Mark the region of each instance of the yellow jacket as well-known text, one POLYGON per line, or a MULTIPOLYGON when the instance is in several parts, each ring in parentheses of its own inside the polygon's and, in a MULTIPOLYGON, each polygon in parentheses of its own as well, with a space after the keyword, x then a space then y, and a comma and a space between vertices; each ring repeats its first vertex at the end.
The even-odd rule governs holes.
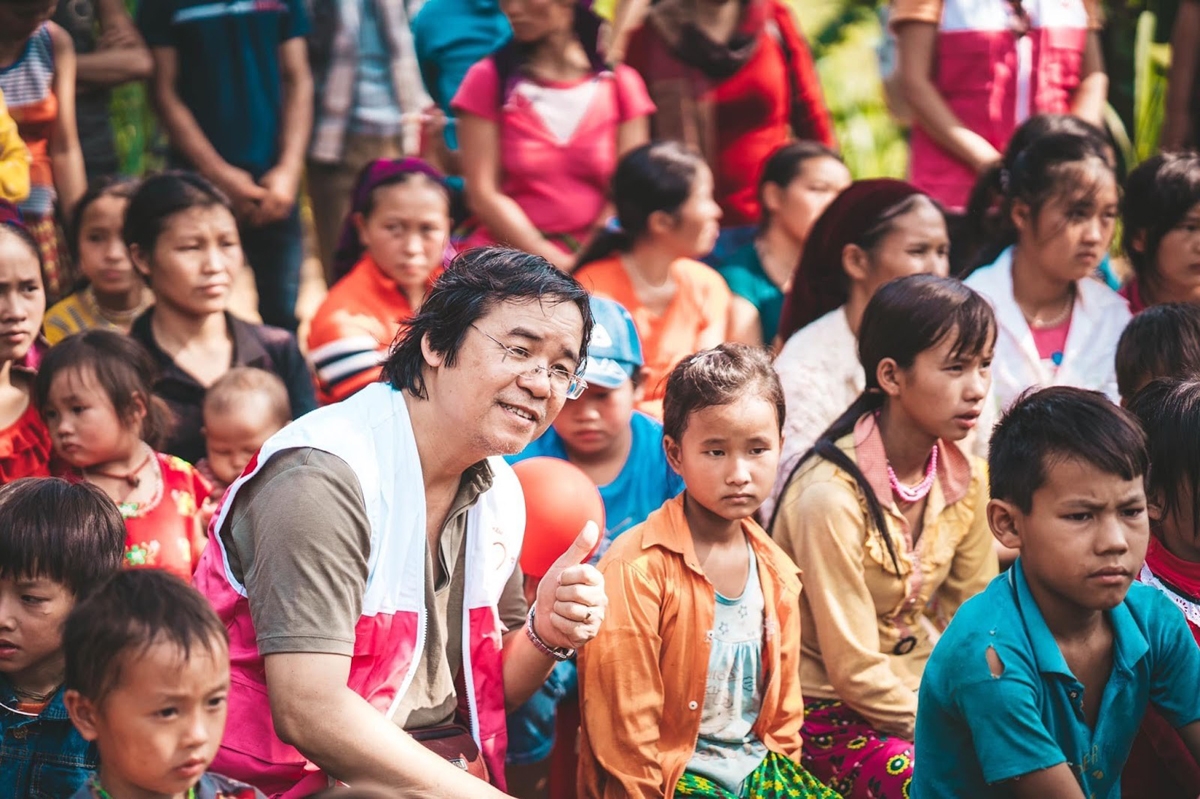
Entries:
POLYGON ((938 477, 928 497, 922 530, 914 547, 910 528, 892 498, 883 443, 872 414, 868 414, 836 445, 856 463, 879 499, 899 563, 899 576, 878 532, 869 524, 865 497, 850 473, 820 457, 807 461, 783 491, 772 535, 803 571, 805 587, 801 600, 802 649, 800 672, 806 699, 840 699, 883 733, 912 740, 917 706, 917 689, 936 634, 966 599, 983 590, 999 570, 985 511, 989 499, 986 463, 963 453, 955 444, 939 441, 938 477))
POLYGON ((30 153, 23 140, 19 137, 16 123, 8 111, 2 92, 0 92, 0 198, 16 203, 25 199, 30 193, 30 153))

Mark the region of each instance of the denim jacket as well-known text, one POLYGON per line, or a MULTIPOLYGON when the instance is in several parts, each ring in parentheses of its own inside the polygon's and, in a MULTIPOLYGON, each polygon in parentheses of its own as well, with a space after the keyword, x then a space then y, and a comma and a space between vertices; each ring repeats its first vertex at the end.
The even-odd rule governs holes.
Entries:
POLYGON ((0 799, 62 799, 70 796, 84 784, 97 763, 97 753, 94 745, 85 741, 76 730, 64 707, 61 687, 38 716, 30 717, 15 712, 17 698, 8 680, 0 677, 0 738, 0 799))
MULTIPOLYGON (((264 794, 249 785, 212 773, 205 773, 195 787, 195 799, 265 799, 264 794)), ((86 784, 70 797, 72 799, 97 799, 101 794, 91 784, 86 784)))

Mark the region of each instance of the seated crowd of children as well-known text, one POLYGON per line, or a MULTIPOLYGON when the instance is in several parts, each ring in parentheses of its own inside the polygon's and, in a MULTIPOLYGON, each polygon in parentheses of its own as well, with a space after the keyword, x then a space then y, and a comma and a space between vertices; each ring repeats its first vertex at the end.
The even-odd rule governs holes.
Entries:
MULTIPOLYGON (((508 717, 507 779, 514 796, 545 796, 552 750, 565 746, 559 711, 578 705, 578 795, 589 797, 807 797, 855 799, 1015 797, 1192 799, 1200 788, 1200 388, 1200 156, 1166 153, 1139 165, 1121 187, 1109 146, 1083 123, 1035 116, 976 193, 989 215, 983 240, 953 240, 940 204, 903 180, 852 180, 835 152, 807 141, 782 146, 764 163, 758 192, 765 216, 755 238, 714 269, 704 263, 721 233, 712 171, 703 158, 673 141, 632 146, 615 165, 611 196, 615 217, 577 256, 575 277, 589 292, 594 326, 580 375, 588 386, 513 462, 547 456, 574 463, 599 489, 607 524, 592 560, 604 576, 609 610, 597 636, 508 717), (1104 282, 1118 218, 1132 275, 1119 293, 1104 282)), ((198 174, 170 170, 136 183, 98 183, 78 200, 70 233, 84 283, 47 311, 41 250, 15 208, 0 202, 0 798, 260 797, 259 789, 207 772, 223 737, 230 672, 229 633, 190 581, 224 492, 275 433, 319 404, 337 403, 379 379, 381 359, 453 259, 451 186, 439 171, 417 159, 371 161, 355 184, 335 257, 339 279, 312 321, 303 354, 293 333, 232 316, 229 296, 246 259, 231 201, 198 174)))

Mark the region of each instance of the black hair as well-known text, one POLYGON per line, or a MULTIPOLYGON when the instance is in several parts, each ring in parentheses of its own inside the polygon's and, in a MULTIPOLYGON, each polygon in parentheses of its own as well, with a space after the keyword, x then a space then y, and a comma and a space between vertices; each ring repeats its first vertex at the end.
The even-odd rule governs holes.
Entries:
POLYGON ((611 193, 620 228, 603 230, 576 258, 577 268, 609 256, 616 251, 627 252, 647 231, 651 215, 657 212, 674 214, 687 202, 692 193, 697 176, 704 165, 703 159, 680 143, 672 141, 662 141, 642 145, 628 152, 620 159, 612 178, 611 193))
MULTIPOLYGON (((356 211, 362 214, 364 218, 370 216, 375 209, 378 191, 389 186, 400 185, 415 181, 433 188, 445 197, 448 210, 451 203, 451 194, 447 185, 436 180, 424 172, 412 171, 398 173, 385 178, 376 183, 367 193, 361 208, 351 208, 352 213, 356 211)), ((368 162, 359 173, 350 194, 351 197, 356 197, 362 187, 370 176, 374 162, 368 162)))
POLYGON ((140 426, 140 438, 154 449, 158 449, 172 430, 173 416, 165 401, 152 393, 159 372, 154 359, 138 341, 122 334, 102 329, 91 329, 65 338, 45 354, 35 379, 35 395, 37 404, 44 414, 48 413, 49 393, 55 376, 72 371, 90 372, 111 401, 118 416, 124 424, 131 424, 139 397, 146 410, 140 426))
POLYGON ((84 216, 90 206, 103 197, 114 197, 127 200, 131 199, 139 186, 136 180, 114 176, 104 176, 89 185, 87 189, 75 206, 71 216, 68 241, 72 258, 78 262, 84 216))
MULTIPOLYGON (((1018 234, 1012 219, 1012 211, 1016 203, 1021 202, 1028 206, 1034 220, 1048 202, 1071 191, 1081 167, 1089 162, 1097 163, 1116 180, 1115 172, 1107 145, 1092 135, 1062 131, 1046 134, 1036 139, 1017 153, 1011 166, 1001 169, 1000 176, 1003 198, 996 228, 983 250, 984 254, 998 253, 1017 242, 1018 234)), ((967 269, 967 274, 991 262, 977 260, 967 269)), ((1096 193, 1093 185, 1084 196, 1096 193)))
MULTIPOLYGON (((511 37, 508 42, 490 55, 498 75, 499 95, 497 99, 497 109, 507 101, 508 95, 536 48, 537 42, 523 43, 511 37)), ((593 73, 598 74, 608 69, 601 47, 601 42, 604 20, 589 7, 576 2, 572 26, 575 37, 583 48, 593 73)))
POLYGON ((4 221, 0 221, 0 233, 9 232, 31 250, 38 262, 43 286, 48 285, 44 272, 45 264, 41 249, 32 233, 23 221, 23 216, 17 205, 6 200, 0 198, 0 210, 3 214, 4 221))
POLYGON ((1006 221, 1001 213, 1005 195, 1004 177, 1013 171, 1017 157, 1033 142, 1051 134, 1067 133, 1090 139, 1096 147, 1108 152, 1111 148, 1108 138, 1101 129, 1075 116, 1067 114, 1039 114, 1029 118, 1015 130, 1006 147, 1001 160, 990 167, 977 179, 970 196, 965 213, 953 232, 951 252, 951 273, 955 275, 966 274, 979 266, 992 263, 1007 245, 997 246, 1003 238, 1006 221))
POLYGON ((1056 386, 1025 391, 1002 417, 992 433, 989 443, 990 494, 992 498, 1012 503, 1024 513, 1031 512, 1034 493, 1046 483, 1051 465, 1067 460, 1082 461, 1106 473, 1130 480, 1146 475, 1149 464, 1145 436, 1135 417, 1113 403, 1101 393, 1067 386, 1056 386))
POLYGON ((1200 379, 1181 380, 1162 378, 1151 382, 1136 394, 1128 404, 1128 409, 1140 422, 1145 433, 1150 467, 1146 476, 1146 493, 1161 503, 1165 515, 1180 511, 1183 496, 1190 493, 1193 513, 1200 509, 1200 379))
POLYGON ((784 189, 801 175, 806 164, 810 161, 827 158, 844 163, 841 155, 831 148, 817 141, 802 140, 787 143, 777 148, 764 163, 758 186, 758 199, 761 210, 759 225, 759 231, 766 230, 771 220, 764 201, 764 193, 767 185, 772 184, 784 189))
POLYGON ((685 358, 674 367, 667 379, 663 404, 663 435, 679 442, 687 427, 691 414, 706 408, 730 404, 754 392, 774 406, 780 431, 784 423, 785 401, 780 381, 769 356, 763 348, 734 343, 724 343, 714 348, 695 353, 685 358))
POLYGON ((120 671, 127 655, 139 655, 155 644, 166 643, 177 645, 186 661, 195 649, 226 658, 229 639, 227 630, 205 597, 175 575, 160 569, 144 568, 119 571, 70 613, 64 627, 63 642, 66 664, 65 687, 98 704, 120 684, 120 671))
POLYGON ((1200 155, 1191 151, 1158 154, 1145 161, 1131 172, 1126 181, 1122 206, 1123 248, 1136 274, 1143 279, 1154 274, 1158 249, 1164 237, 1181 223, 1191 209, 1200 202, 1200 155), (1134 246, 1140 233, 1140 247, 1134 246))
POLYGON ((237 413, 242 407, 241 402, 249 395, 258 395, 265 399, 273 417, 281 426, 292 420, 292 413, 286 385, 280 377, 273 372, 253 367, 234 367, 215 381, 205 393, 202 409, 205 418, 211 413, 222 414, 237 413))
MULTIPOLYGON (((997 325, 993 310, 983 297, 956 279, 925 275, 913 275, 892 280, 882 286, 866 305, 858 337, 858 353, 866 375, 865 390, 800 459, 784 482, 785 488, 811 459, 823 458, 852 476, 865 500, 870 523, 882 538, 898 575, 900 571, 894 544, 888 530, 881 503, 855 461, 836 445, 838 441, 852 432, 862 415, 880 410, 887 400, 878 383, 878 366, 885 359, 893 359, 901 370, 911 368, 920 353, 932 349, 953 334, 955 338, 952 352, 957 356, 972 357, 985 353, 995 342, 997 325)), ((768 527, 773 527, 784 504, 779 501, 768 527)))
POLYGON ((1182 379, 1200 378, 1200 307, 1189 303, 1172 303, 1152 306, 1133 317, 1122 333, 1116 349, 1115 366, 1119 395, 1126 401, 1134 395, 1142 384, 1161 377, 1182 379))
POLYGON ((218 206, 231 209, 229 201, 222 192, 200 175, 188 171, 172 170, 153 175, 144 179, 132 196, 126 210, 123 232, 125 244, 131 249, 136 246, 145 258, 149 259, 169 218, 188 209, 218 206))
POLYGON ((586 355, 593 323, 588 293, 575 279, 559 270, 539 256, 501 247, 471 249, 458 256, 436 281, 418 312, 399 335, 382 368, 381 379, 397 390, 404 390, 419 398, 427 398, 424 374, 425 360, 422 350, 422 340, 427 338, 429 347, 443 357, 445 366, 453 367, 470 326, 500 304, 506 302, 574 303, 583 317, 583 335, 579 354, 581 365, 586 355))
POLYGON ((60 478, 20 478, 0 488, 0 579, 46 578, 67 586, 77 599, 85 598, 122 566, 126 533, 125 523, 116 505, 102 490, 86 482, 72 483, 60 478))

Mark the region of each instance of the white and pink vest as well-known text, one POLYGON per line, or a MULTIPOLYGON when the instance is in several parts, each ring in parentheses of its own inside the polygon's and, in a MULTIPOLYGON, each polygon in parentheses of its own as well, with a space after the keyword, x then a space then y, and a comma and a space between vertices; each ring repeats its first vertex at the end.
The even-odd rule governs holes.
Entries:
MULTIPOLYGON (((268 440, 240 478, 229 487, 210 527, 210 542, 195 571, 194 584, 213 604, 230 633, 232 672, 227 727, 213 770, 254 785, 269 796, 293 799, 330 785, 328 777, 298 751, 280 740, 273 726, 265 681, 263 659, 259 654, 245 590, 229 570, 222 538, 217 535, 240 488, 276 453, 291 448, 310 447, 329 452, 346 462, 358 478, 371 527, 368 575, 347 685, 389 718, 396 711, 420 663, 426 635, 425 578, 426 523, 422 471, 403 393, 377 382, 343 402, 307 414, 268 440)), ((519 557, 525 522, 522 489, 510 467, 500 458, 490 458, 493 485, 468 512, 460 708, 485 759, 494 784, 503 790, 506 737, 501 635, 506 631, 498 615, 498 601, 519 557)))
MULTIPOLYGON (((1083 0, 1022 0, 1032 26, 1025 36, 1019 37, 1011 30, 1013 13, 1008 0, 944 0, 937 42, 933 82, 953 112, 963 124, 1003 152, 1014 130, 1027 118, 1038 113, 1066 113, 1081 78, 1082 58, 1088 34, 1088 16, 1083 0)), ((946 152, 916 124, 911 135, 911 182, 953 211, 964 210, 977 177, 973 170, 946 152)))

